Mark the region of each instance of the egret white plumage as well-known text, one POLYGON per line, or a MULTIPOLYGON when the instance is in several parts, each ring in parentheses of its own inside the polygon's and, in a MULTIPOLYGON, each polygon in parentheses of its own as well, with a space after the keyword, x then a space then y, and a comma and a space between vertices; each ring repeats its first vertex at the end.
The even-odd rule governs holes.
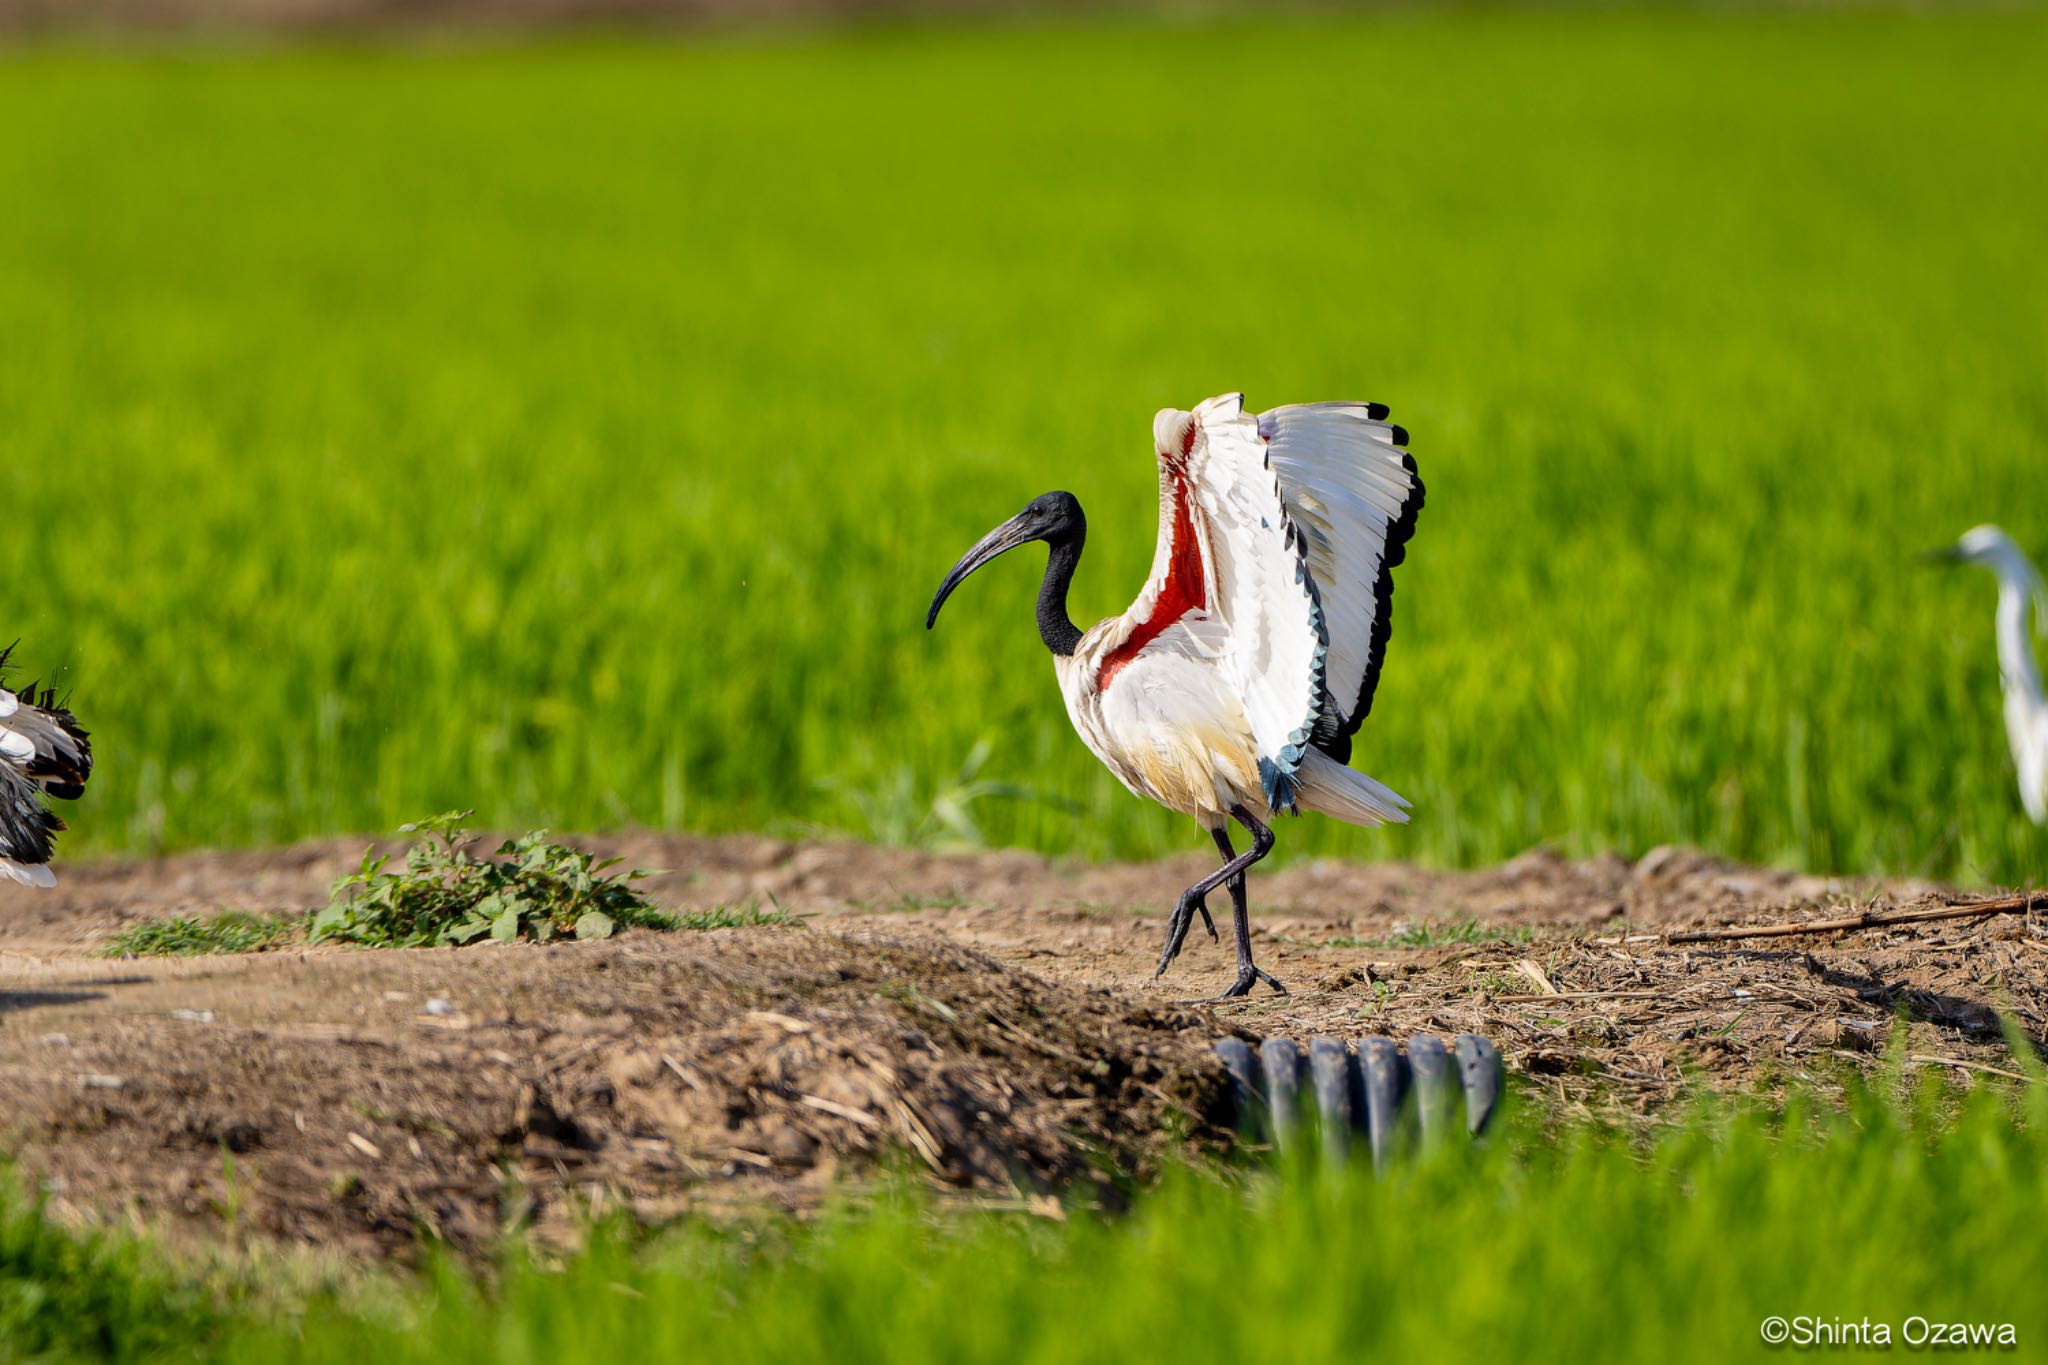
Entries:
MULTIPOLYGON (((55 878, 49 867, 53 835, 66 827, 63 821, 40 801, 39 793, 63 799, 78 799, 93 767, 88 733, 79 727, 71 711, 58 704, 53 691, 31 682, 17 692, 0 687, 0 874, 26 886, 54 887, 55 878)), ((13 649, 0 650, 0 676, 13 649)))
POLYGON ((2022 805, 2034 823, 2048 825, 2048 696, 2044 690, 2029 627, 2030 607, 2039 628, 2048 629, 2048 587, 2031 561, 1999 526, 1984 524, 1965 533, 1954 545, 1934 553, 1940 558, 1984 566, 1996 576, 1999 592, 1996 616, 1996 636, 2009 744, 2017 767, 2022 805))
POLYGON ((1129 790, 1196 819, 1213 837, 1224 863, 1181 895, 1169 920, 1157 976, 1178 956, 1195 913, 1217 937, 1205 898, 1228 883, 1233 903, 1238 973, 1219 999, 1246 995, 1257 981, 1286 990, 1252 960, 1244 873, 1274 846, 1269 820, 1279 812, 1318 811, 1359 826, 1407 822, 1409 803, 1376 780, 1347 768, 1353 737, 1369 713, 1391 630, 1391 568, 1401 562, 1425 495, 1403 431, 1378 403, 1316 403, 1249 415, 1233 393, 1154 417, 1161 510, 1155 560, 1146 585, 1128 611, 1082 631, 1067 616, 1067 593, 1086 538, 1086 517, 1072 494, 1047 492, 977 543, 952 568, 932 601, 927 628, 961 580, 1003 552, 1035 540, 1050 547, 1036 611, 1070 717, 1085 744, 1129 790), (1241 856, 1231 847, 1230 818, 1249 832, 1253 846, 1241 856))

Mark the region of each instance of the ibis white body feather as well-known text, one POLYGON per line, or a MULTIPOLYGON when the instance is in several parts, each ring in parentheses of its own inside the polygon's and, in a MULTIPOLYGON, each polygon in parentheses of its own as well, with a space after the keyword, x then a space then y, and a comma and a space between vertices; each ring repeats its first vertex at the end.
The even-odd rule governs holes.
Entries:
MULTIPOLYGON (((1128 790, 1218 829, 1232 810, 1242 808, 1272 814, 1260 776, 1258 747, 1244 706, 1225 686, 1213 659, 1205 656, 1201 627, 1171 630, 1121 669, 1108 689, 1093 685, 1103 661, 1129 633, 1129 622, 1117 617, 1087 631, 1074 655, 1055 658, 1055 667, 1070 719, 1085 744, 1128 790)), ((1410 803, 1378 782, 1312 749, 1304 754, 1296 771, 1296 804, 1362 826, 1407 822, 1410 803)))
POLYGON ((1194 654, 1193 632, 1176 627, 1174 640, 1154 643, 1119 671, 1111 688, 1095 685, 1104 660, 1129 632, 1121 617, 1088 630, 1075 654, 1054 660, 1069 717, 1082 740, 1129 791, 1215 827, 1238 805, 1265 811, 1250 723, 1241 702, 1227 690, 1214 660, 1194 654))
POLYGON ((978 543, 955 565, 932 602, 928 627, 960 580, 997 555, 1032 539, 1050 547, 1038 619, 1071 720, 1086 745, 1129 790, 1196 819, 1213 835, 1226 863, 1184 894, 1169 923, 1163 971, 1209 891, 1229 883, 1236 913, 1239 978, 1226 995, 1243 994, 1256 978, 1277 984, 1252 964, 1242 873, 1273 846, 1264 818, 1307 808, 1362 826, 1406 822, 1409 803, 1378 781, 1347 768, 1353 737, 1370 709, 1389 632, 1392 566, 1401 561, 1424 495, 1402 432, 1377 404, 1325 403, 1246 414, 1240 395, 1223 395, 1191 410, 1161 410, 1154 422, 1161 513, 1153 568, 1131 609, 1082 632, 1066 616, 1067 589, 1086 537, 1086 517, 1069 493, 1047 493, 978 543), (1231 849, 1227 823, 1234 818, 1253 835, 1253 849, 1241 857, 1231 849))

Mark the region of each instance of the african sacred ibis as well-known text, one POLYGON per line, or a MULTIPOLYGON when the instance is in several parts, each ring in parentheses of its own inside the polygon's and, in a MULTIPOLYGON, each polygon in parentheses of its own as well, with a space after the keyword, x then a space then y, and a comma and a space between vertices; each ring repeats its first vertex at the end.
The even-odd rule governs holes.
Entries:
MULTIPOLYGON (((52 836, 65 828, 64 822, 39 801, 38 791, 66 800, 80 797, 93 766, 88 733, 79 727, 73 713, 58 704, 52 688, 40 689, 32 682, 17 693, 0 686, 0 873, 26 886, 53 887, 56 880, 48 865, 52 852, 52 836)), ((4 672, 12 646, 0 652, 0 674, 4 672)))
POLYGON ((1225 861, 1181 895, 1170 918, 1156 976, 1177 956, 1196 912, 1216 937, 1205 898, 1227 882, 1233 902, 1238 973, 1219 999, 1246 995, 1257 980, 1286 989, 1252 962, 1244 873, 1275 844, 1266 819, 1306 807, 1361 826, 1406 822, 1409 803, 1385 786, 1347 767, 1353 737, 1370 710, 1389 634, 1393 566, 1401 562, 1425 495, 1402 430, 1377 403, 1323 403, 1283 407, 1253 417, 1236 394, 1211 398, 1192 411, 1162 410, 1153 420, 1161 502, 1157 548, 1150 578, 1129 611, 1082 631, 1067 616, 1067 593, 1085 542, 1086 520, 1077 499, 1065 492, 1046 493, 977 543, 953 567, 931 602, 928 629, 960 581, 1003 552, 1038 539, 1050 547, 1036 612, 1072 722, 1087 746, 1131 791, 1196 819, 1210 832, 1225 861), (1237 819, 1253 840, 1247 853, 1234 853, 1226 817, 1237 819))
POLYGON ((1996 576, 1999 588, 1996 622, 1997 645, 2010 747, 2018 770, 2021 799, 2028 816, 2036 823, 2048 825, 2048 704, 2030 636, 2028 618, 2030 605, 2040 626, 2048 629, 2048 589, 2036 567, 2000 527, 1984 524, 1965 533, 1954 545, 1932 553, 1941 559, 1982 565, 1996 576))

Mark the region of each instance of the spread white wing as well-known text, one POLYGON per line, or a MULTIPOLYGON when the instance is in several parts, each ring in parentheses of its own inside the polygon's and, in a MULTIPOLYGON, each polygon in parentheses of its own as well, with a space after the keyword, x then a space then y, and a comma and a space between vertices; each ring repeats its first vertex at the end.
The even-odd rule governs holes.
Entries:
POLYGON ((1257 424, 1292 519, 1307 540, 1309 568, 1319 588, 1329 646, 1326 661, 1327 704, 1314 732, 1314 745, 1341 763, 1348 761, 1352 737, 1369 714, 1391 630, 1392 568, 1402 562, 1425 496, 1402 427, 1386 422, 1387 408, 1376 404, 1334 402, 1280 407, 1259 415, 1257 424))
POLYGON ((1424 495, 1399 429, 1384 422, 1385 409, 1363 404, 1317 404, 1276 409, 1255 419, 1244 413, 1240 394, 1202 402, 1192 413, 1166 410, 1155 419, 1155 440, 1161 461, 1163 510, 1175 485, 1184 486, 1196 511, 1212 595, 1207 614, 1224 629, 1219 653, 1241 698, 1254 736, 1269 807, 1293 808, 1304 754, 1313 746, 1342 763, 1370 706, 1390 628, 1391 566, 1399 562, 1424 495))

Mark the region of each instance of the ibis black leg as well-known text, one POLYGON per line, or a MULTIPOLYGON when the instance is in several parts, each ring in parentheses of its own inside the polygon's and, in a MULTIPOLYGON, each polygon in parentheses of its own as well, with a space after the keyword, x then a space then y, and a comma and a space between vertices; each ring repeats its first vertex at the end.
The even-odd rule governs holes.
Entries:
MULTIPOLYGON (((1238 973, 1231 986, 1215 998, 1219 1000, 1247 996, 1255 984, 1262 981, 1280 994, 1287 994, 1286 988, 1274 977, 1256 966, 1252 957, 1247 900, 1246 879, 1241 871, 1230 883, 1233 900, 1235 940, 1238 960, 1238 973)), ((1272 831, 1241 806, 1231 812, 1250 832, 1254 842, 1250 861, 1255 861, 1269 852, 1275 841, 1272 831)))
MULTIPOLYGON (((1237 857, 1232 845, 1227 826, 1218 826, 1210 831, 1226 866, 1237 857)), ((1200 906, 1203 920, 1213 942, 1220 939, 1204 899, 1200 906)), ((1242 896, 1245 883, 1244 873, 1240 873, 1228 883, 1233 896, 1242 896)))
MULTIPOLYGON (((1226 866, 1237 857, 1231 842, 1227 827, 1219 827, 1211 831, 1226 866)), ((1228 888, 1235 906, 1243 904, 1246 896, 1246 875, 1242 871, 1228 881, 1228 888)), ((1212 941, 1219 940, 1212 924, 1210 929, 1212 941)), ((1204 903, 1204 916, 1207 920, 1207 909, 1204 903)))
POLYGON ((1183 893, 1169 921, 1166 940, 1155 976, 1162 974, 1180 950, 1197 909, 1209 920, 1205 896, 1227 882, 1232 896, 1239 970, 1236 982, 1217 999, 1242 997, 1261 979, 1284 995, 1286 989, 1269 974, 1255 967, 1251 956, 1245 871, 1269 852, 1275 842, 1271 830, 1240 806, 1230 812, 1252 834, 1253 846, 1243 855, 1234 855, 1226 828, 1213 829, 1212 834, 1225 858, 1222 867, 1183 893))
MULTIPOLYGON (((1199 912, 1213 941, 1219 936, 1206 903, 1206 895, 1217 883, 1218 878, 1212 875, 1183 893, 1169 919, 1165 942, 1155 976, 1161 975, 1173 959, 1178 956, 1195 913, 1199 912)), ((1228 872, 1235 858, 1231 848, 1226 826, 1217 826, 1210 830, 1224 856, 1224 873, 1228 872)))

